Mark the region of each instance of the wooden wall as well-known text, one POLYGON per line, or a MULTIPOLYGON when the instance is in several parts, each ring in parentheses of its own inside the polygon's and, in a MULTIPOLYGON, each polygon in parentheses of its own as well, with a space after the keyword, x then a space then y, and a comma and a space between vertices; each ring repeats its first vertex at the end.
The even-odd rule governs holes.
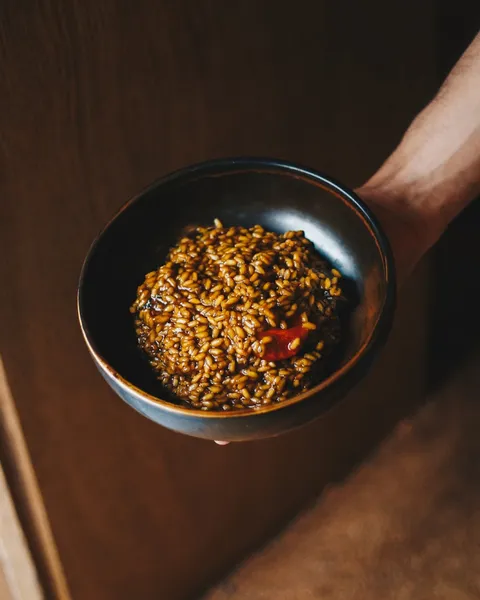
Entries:
MULTIPOLYGON (((94 235, 116 208, 159 175, 193 161, 231 154, 275 155, 313 165, 355 186, 368 176, 397 141, 407 123, 434 92, 431 1, 355 2, 245 0, 241 2, 152 0, 4 0, 0 5, 0 55, 1 349, 10 386, 72 596, 77 600, 178 600, 198 597, 202 589, 280 526, 330 480, 343 476, 418 399, 422 382, 424 338, 424 282, 418 277, 404 293, 395 336, 376 371, 357 392, 326 418, 284 438, 223 448, 166 431, 141 417, 118 400, 99 377, 83 345, 75 313, 75 290, 82 259, 94 235)), ((35 540, 29 536, 46 589, 52 594, 52 583, 35 540)), ((7 474, 15 472, 11 454, 3 451, 7 474)), ((23 491, 13 475, 10 483, 20 503, 23 491)), ((28 533, 28 509, 18 505, 28 533)))

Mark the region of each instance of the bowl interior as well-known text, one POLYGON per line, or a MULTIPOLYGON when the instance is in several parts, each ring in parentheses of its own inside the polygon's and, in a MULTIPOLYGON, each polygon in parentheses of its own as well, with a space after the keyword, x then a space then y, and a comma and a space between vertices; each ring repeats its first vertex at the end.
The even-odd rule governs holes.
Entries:
POLYGON ((368 342, 386 302, 388 276, 385 256, 377 237, 377 232, 361 205, 349 193, 323 177, 287 165, 244 160, 216 163, 187 170, 162 180, 127 204, 107 226, 92 247, 83 269, 79 293, 80 314, 87 337, 97 353, 126 380, 151 395, 164 400, 173 400, 156 378, 136 343, 132 316, 128 310, 145 275, 162 264, 170 247, 176 242, 189 225, 211 225, 217 216, 227 226, 260 224, 267 229, 275 231, 302 230, 326 259, 344 274, 348 282, 347 294, 351 299, 346 342, 338 359, 338 367, 347 362, 368 342))

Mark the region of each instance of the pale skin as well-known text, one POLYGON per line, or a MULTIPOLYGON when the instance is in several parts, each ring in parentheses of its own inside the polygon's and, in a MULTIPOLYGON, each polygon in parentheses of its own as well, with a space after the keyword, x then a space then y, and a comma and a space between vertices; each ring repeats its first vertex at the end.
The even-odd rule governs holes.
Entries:
MULTIPOLYGON (((474 199, 480 194, 480 32, 457 63, 432 101, 414 120, 393 153, 370 179, 356 191, 376 214, 390 240, 395 258, 398 280, 400 286, 427 250, 436 242, 454 218, 474 199)), ((229 442, 216 441, 221 446, 229 442)))

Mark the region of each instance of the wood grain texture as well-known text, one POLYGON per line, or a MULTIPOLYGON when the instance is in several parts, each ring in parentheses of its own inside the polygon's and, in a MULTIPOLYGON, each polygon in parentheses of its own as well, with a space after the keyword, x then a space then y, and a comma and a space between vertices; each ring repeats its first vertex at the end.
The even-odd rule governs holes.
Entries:
MULTIPOLYGON (((13 396, 10 389, 2 360, 0 355, 0 451, 4 461, 11 484, 14 488, 16 499, 16 510, 24 524, 22 534, 27 533, 31 554, 27 558, 36 562, 35 578, 38 570, 43 575, 43 590, 58 600, 71 600, 61 560, 58 552, 41 492, 28 449, 13 396)), ((20 586, 32 585, 32 576, 21 563, 18 567, 12 552, 16 547, 5 546, 4 558, 8 562, 12 561, 14 569, 13 574, 22 581, 20 586)), ((8 521, 13 520, 7 514, 3 530, 0 530, 0 538, 10 533, 8 521)), ((33 591, 24 593, 28 600, 35 598, 33 591)))
POLYGON ((0 465, 0 599, 5 600, 43 600, 44 596, 40 587, 31 554, 28 549, 24 535, 16 514, 13 502, 3 471, 0 465))
POLYGON ((75 600, 176 600, 198 597, 199 591, 287 519, 330 480, 341 476, 379 440, 400 415, 416 401, 421 384, 423 336, 420 287, 406 293, 395 338, 375 373, 358 392, 324 420, 284 438, 223 448, 168 432, 143 419, 116 399, 96 372, 81 339, 75 312, 75 289, 82 260, 94 235, 117 207, 159 175, 190 162, 222 155, 242 154, 275 155, 313 165, 354 185, 367 177, 397 141, 408 121, 433 93, 430 1, 345 3, 299 1, 294 4, 268 0, 237 2, 73 0, 4 0, 0 5, 0 74, 1 320, 1 346, 8 376, 72 595, 75 600), (398 380, 398 369, 408 369, 409 376, 398 380))

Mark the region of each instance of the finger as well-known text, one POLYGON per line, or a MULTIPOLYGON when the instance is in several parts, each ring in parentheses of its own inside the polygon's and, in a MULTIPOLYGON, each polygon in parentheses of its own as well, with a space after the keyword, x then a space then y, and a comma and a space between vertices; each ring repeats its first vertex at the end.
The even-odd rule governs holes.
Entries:
POLYGON ((230 443, 226 441, 223 441, 215 440, 215 443, 222 446, 227 445, 230 443))

